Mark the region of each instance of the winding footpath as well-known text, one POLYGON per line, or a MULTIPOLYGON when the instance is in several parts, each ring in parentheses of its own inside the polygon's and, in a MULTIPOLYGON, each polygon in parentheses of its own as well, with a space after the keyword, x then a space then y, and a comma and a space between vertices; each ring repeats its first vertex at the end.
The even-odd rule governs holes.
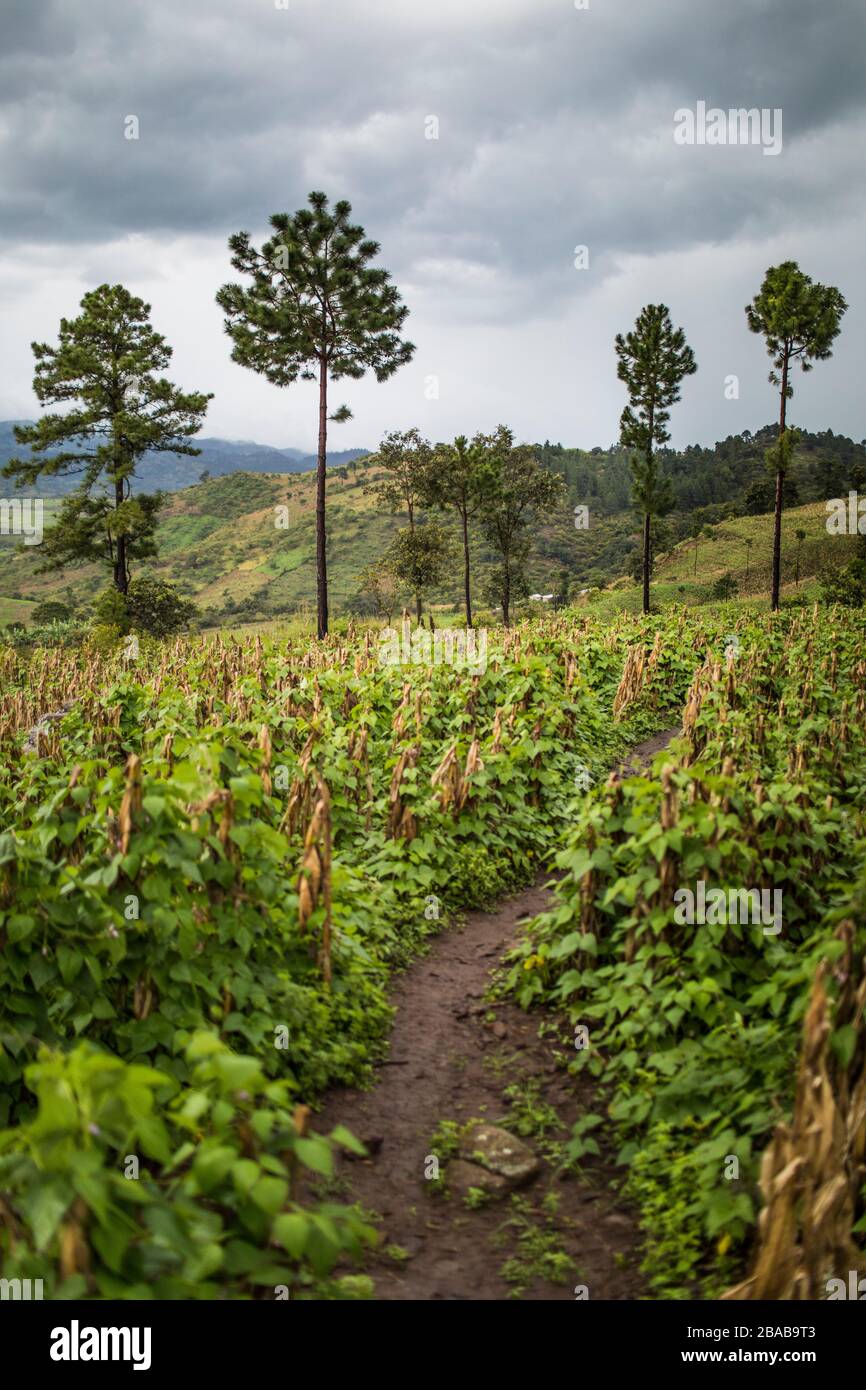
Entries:
MULTIPOLYGON (((516 1285, 523 1299, 576 1299, 575 1286, 585 1286, 590 1299, 631 1299, 642 1296, 643 1280, 637 1268, 639 1235, 633 1214, 618 1201, 610 1157, 582 1159, 578 1173, 561 1179, 543 1155, 546 1138, 568 1140, 574 1120, 594 1109, 592 1080, 568 1075, 565 1066, 573 1055, 573 1040, 563 1023, 539 1039, 540 1012, 525 1013, 510 1002, 484 1003, 492 974, 505 951, 519 938, 521 921, 548 908, 553 894, 541 885, 528 889, 489 912, 470 912, 462 924, 432 939, 428 952, 397 979, 391 998, 396 1010, 389 1055, 377 1070, 377 1082, 370 1091, 332 1091, 313 1124, 320 1133, 342 1123, 366 1143, 369 1158, 341 1157, 335 1200, 358 1202, 381 1220, 384 1239, 367 1266, 378 1300, 505 1299, 515 1296, 515 1281, 506 1279, 502 1265, 516 1257, 523 1279, 516 1285), (443 1121, 483 1120, 514 1132, 514 1117, 502 1092, 516 1083, 541 1115, 555 1111, 563 1128, 525 1139, 542 1160, 539 1175, 519 1193, 519 1211, 506 1197, 471 1209, 456 1190, 446 1199, 424 1175, 437 1148, 432 1136, 443 1121), (545 1277, 545 1263, 530 1252, 540 1244, 556 1254, 557 1281, 545 1277)), ((671 731, 635 748, 622 770, 627 775, 642 766, 679 731, 671 731)))

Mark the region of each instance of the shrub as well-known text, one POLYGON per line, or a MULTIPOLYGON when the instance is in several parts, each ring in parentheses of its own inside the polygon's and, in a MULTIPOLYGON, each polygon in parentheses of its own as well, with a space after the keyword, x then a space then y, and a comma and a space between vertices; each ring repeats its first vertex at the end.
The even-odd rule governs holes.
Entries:
POLYGON ((738 585, 736 580, 730 573, 726 573, 715 581, 712 587, 712 599, 720 601, 726 601, 736 596, 738 591, 738 585))
POLYGON ((48 625, 55 622, 64 622, 72 617, 72 609, 66 604, 51 599, 37 604, 29 616, 31 621, 35 626, 48 625))
POLYGON ((146 575, 131 581, 126 596, 113 587, 106 590, 97 599, 95 610, 100 626, 116 629, 120 636, 132 632, 160 638, 174 635, 188 628, 199 615, 195 604, 183 597, 176 586, 154 577, 146 575))

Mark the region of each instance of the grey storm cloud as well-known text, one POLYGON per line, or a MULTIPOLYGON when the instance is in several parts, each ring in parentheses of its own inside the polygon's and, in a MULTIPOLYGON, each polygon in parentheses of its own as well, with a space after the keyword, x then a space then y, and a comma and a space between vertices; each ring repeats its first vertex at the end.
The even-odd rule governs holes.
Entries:
POLYGON ((404 0, 288 0, 287 8, 238 0, 149 0, 139 3, 6 0, 0 78, 3 124, 0 236, 87 242, 135 232, 227 233, 239 226, 262 227, 270 210, 299 206, 311 185, 351 198, 376 231, 394 229, 414 256, 492 259, 509 268, 544 267, 573 235, 604 255, 667 248, 759 228, 785 204, 802 217, 815 196, 825 214, 849 194, 844 181, 830 180, 818 142, 804 163, 792 157, 794 146, 824 132, 831 143, 863 114, 866 35, 861 0, 730 0, 723 4, 678 0, 594 0, 585 12, 564 1, 406 5, 404 0), (700 99, 720 107, 765 106, 783 109, 786 148, 779 160, 762 159, 758 149, 736 147, 701 161, 672 143, 673 111, 700 99), (424 141, 424 118, 433 113, 441 121, 438 141, 424 141), (124 118, 132 113, 141 121, 138 141, 124 139, 124 118))
MULTIPOLYGON (((0 46, 0 295, 18 314, 8 401, 23 402, 24 300, 41 281, 40 313, 47 314, 45 267, 60 264, 86 284, 113 277, 118 246, 143 247, 140 279, 152 288, 162 275, 153 248, 171 247, 170 256, 208 257, 215 278, 230 278, 225 239, 241 227, 261 237, 271 212, 299 208, 313 187, 350 201, 412 308, 410 336, 419 342, 418 366, 477 383, 482 362, 487 411, 508 408, 517 326, 558 321, 558 345, 627 326, 645 298, 669 297, 674 312, 690 311, 705 361, 715 352, 719 372, 763 366, 756 343, 746 366, 742 306, 768 256, 801 258, 810 274, 839 281, 854 307, 863 280, 856 227, 866 208, 860 171, 866 130, 866 23, 858 0, 592 0, 580 11, 572 0, 332 0, 139 0, 4 0, 0 46), (675 144, 674 113, 702 101, 709 107, 782 109, 784 144, 778 159, 753 146, 710 148, 675 144), (576 246, 589 247, 592 275, 575 273, 576 246), (708 320, 730 304, 731 322, 717 335, 708 320), (123 138, 128 116, 138 117, 139 139, 123 138), (438 119, 438 139, 425 139, 425 121, 438 119), (724 264, 725 284, 708 283, 724 264)), ((730 416, 705 375, 684 408, 690 429, 724 433, 730 416)), ((586 429, 615 433, 620 392, 606 357, 586 429)), ((553 402, 536 393, 525 427, 574 429, 553 402)), ((849 429, 860 396, 835 363, 820 405, 846 394, 849 429)), ((388 400, 403 400, 406 422, 413 420, 420 383, 403 373, 388 400)), ((210 289, 208 307, 196 300, 202 344, 216 322, 210 289)), ((458 413, 446 390, 439 417, 464 429, 458 413)), ((759 424, 764 406, 751 401, 752 414, 728 427, 759 424)), ((530 351, 540 372, 541 326, 530 351)))

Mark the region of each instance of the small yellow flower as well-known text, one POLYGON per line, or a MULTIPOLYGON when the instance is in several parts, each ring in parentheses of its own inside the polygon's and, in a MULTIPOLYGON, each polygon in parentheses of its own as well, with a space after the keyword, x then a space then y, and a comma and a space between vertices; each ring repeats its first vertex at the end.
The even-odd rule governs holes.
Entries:
POLYGON ((725 1233, 719 1240, 717 1244, 717 1252, 720 1257, 726 1254, 731 1245, 732 1241, 731 1237, 729 1233, 725 1233))

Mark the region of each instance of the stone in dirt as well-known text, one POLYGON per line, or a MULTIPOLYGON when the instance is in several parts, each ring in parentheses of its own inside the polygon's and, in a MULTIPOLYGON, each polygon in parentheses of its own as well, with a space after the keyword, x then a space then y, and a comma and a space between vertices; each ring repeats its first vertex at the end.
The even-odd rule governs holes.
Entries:
POLYGON ((468 1131, 460 1146, 461 1157, 504 1179, 510 1189, 519 1187, 531 1181, 538 1173, 540 1166, 538 1158, 526 1144, 501 1127, 484 1123, 477 1123, 468 1131))
POLYGON ((492 1198, 501 1198, 506 1196, 510 1190, 510 1185, 504 1177, 490 1171, 476 1163, 457 1159, 450 1162, 447 1169, 447 1183, 449 1188, 458 1195, 464 1195, 472 1188, 480 1189, 492 1198))

